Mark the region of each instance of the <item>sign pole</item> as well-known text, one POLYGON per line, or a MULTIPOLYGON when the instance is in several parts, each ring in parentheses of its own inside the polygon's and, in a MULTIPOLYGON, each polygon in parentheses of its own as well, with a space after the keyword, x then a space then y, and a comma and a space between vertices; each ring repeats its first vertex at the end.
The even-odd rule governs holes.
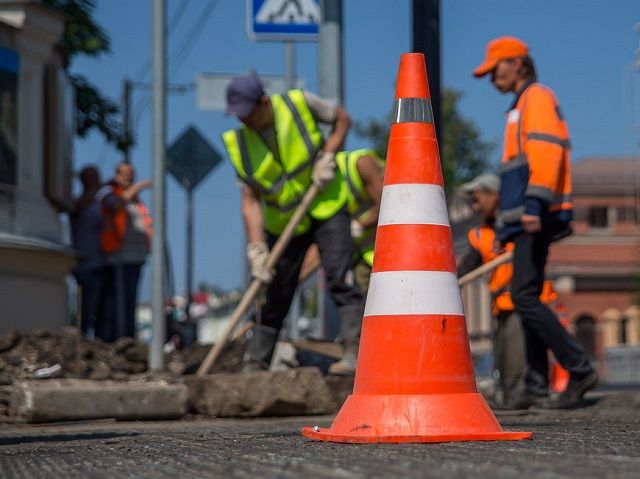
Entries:
POLYGON ((295 88, 295 72, 296 68, 295 61, 295 43, 291 40, 285 40, 286 66, 286 81, 287 89, 290 90, 295 88))
POLYGON ((343 91, 343 55, 342 32, 342 0, 321 0, 320 4, 321 10, 321 22, 319 26, 319 51, 318 55, 319 65, 319 92, 321 97, 335 101, 341 104, 344 102, 343 91))
POLYGON ((193 237, 194 239, 193 230, 193 188, 189 188, 187 191, 187 222, 186 229, 187 227, 186 236, 187 234, 186 243, 186 285, 187 289, 186 298, 186 319, 188 323, 191 319, 190 314, 190 308, 192 299, 193 283, 192 285, 193 277, 193 237))
POLYGON ((153 76, 153 116, 152 125, 153 149, 152 153, 153 181, 154 232, 152 243, 152 340, 149 352, 149 366, 152 371, 164 371, 164 354, 163 349, 166 333, 164 306, 164 299, 165 204, 166 112, 166 48, 165 25, 166 0, 153 0, 152 16, 153 24, 152 40, 153 76))

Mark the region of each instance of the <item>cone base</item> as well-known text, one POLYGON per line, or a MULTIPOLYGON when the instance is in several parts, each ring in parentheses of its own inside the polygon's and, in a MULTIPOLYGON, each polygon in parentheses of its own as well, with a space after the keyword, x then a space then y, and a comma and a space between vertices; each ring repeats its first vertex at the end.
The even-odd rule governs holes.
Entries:
POLYGON ((479 393, 461 394, 395 395, 352 395, 348 397, 330 428, 304 427, 301 433, 306 437, 315 440, 344 443, 425 443, 475 441, 507 441, 529 439, 533 437, 531 432, 504 431, 483 398, 479 393))

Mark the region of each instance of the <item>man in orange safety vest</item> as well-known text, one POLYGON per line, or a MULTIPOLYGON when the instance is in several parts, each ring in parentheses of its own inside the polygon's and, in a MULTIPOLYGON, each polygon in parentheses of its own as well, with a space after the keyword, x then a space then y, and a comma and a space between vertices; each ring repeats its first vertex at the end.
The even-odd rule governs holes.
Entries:
POLYGON ((551 89, 537 82, 536 70, 527 45, 520 39, 513 37, 499 37, 488 44, 485 59, 472 73, 477 77, 490 76, 492 85, 500 92, 514 94, 514 100, 507 114, 500 176, 501 180, 499 211, 496 223, 496 236, 503 246, 510 241, 514 243, 513 275, 511 294, 515 309, 522 319, 525 333, 528 370, 526 377, 526 393, 522 400, 536 402, 548 394, 548 370, 547 349, 551 349, 563 367, 571 373, 567 389, 558 397, 547 403, 550 407, 563 408, 573 407, 579 404, 583 395, 597 384, 598 376, 584 351, 562 326, 554 312, 540 300, 544 281, 544 273, 549 247, 552 242, 571 233, 569 223, 572 217, 569 142, 568 129, 557 100, 551 89))

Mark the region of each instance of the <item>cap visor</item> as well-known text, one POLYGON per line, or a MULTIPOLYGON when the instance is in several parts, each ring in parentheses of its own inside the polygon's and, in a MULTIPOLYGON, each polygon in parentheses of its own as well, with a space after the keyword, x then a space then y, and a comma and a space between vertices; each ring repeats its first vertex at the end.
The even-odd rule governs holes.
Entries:
POLYGON ((228 105, 226 111, 226 115, 234 116, 240 118, 247 118, 255 106, 255 104, 251 103, 242 103, 238 104, 228 105))
POLYGON ((471 193, 478 189, 478 184, 473 182, 469 182, 469 183, 464 184, 461 186, 461 190, 466 193, 471 193))
POLYGON ((493 60, 486 60, 473 71, 473 75, 476 77, 483 77, 494 69, 497 63, 497 61, 493 60))

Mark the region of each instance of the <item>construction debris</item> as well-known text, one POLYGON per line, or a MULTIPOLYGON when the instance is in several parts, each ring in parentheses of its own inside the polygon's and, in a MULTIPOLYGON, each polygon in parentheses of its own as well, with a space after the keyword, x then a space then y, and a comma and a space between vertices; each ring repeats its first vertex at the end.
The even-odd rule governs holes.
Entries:
POLYGON ((68 379, 47 381, 28 380, 15 382, 10 402, 10 417, 11 421, 33 423, 112 418, 120 420, 133 420, 178 419, 187 414, 188 392, 184 384, 172 384, 166 381, 99 381, 68 379))
POLYGON ((298 368, 284 371, 245 372, 237 374, 222 373, 202 376, 188 377, 185 381, 188 387, 191 400, 191 408, 193 412, 213 417, 244 417, 331 414, 336 412, 339 406, 318 368, 298 368))

